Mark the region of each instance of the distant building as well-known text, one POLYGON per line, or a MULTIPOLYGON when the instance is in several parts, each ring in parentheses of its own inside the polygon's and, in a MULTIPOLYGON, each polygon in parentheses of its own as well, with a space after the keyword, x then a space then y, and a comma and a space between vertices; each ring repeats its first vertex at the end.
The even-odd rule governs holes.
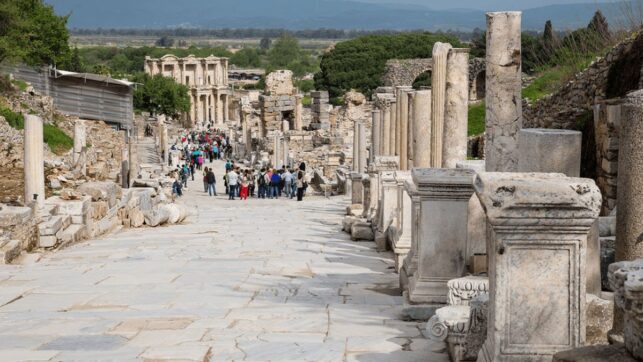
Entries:
POLYGON ((39 68, 30 67, 22 65, 17 66, 2 64, 0 70, 6 74, 11 74, 14 78, 22 80, 31 84, 35 90, 41 94, 52 98, 55 108, 62 113, 83 119, 104 121, 118 129, 131 129, 133 122, 133 91, 134 83, 123 80, 119 80, 106 76, 88 73, 78 73, 59 70, 46 66, 39 68))
POLYGON ((204 58, 197 58, 192 55, 184 58, 180 58, 173 55, 166 55, 158 59, 146 57, 145 62, 145 73, 152 75, 162 74, 164 76, 174 78, 176 82, 188 86, 191 103, 191 109, 186 118, 194 124, 203 124, 211 122, 218 125, 222 124, 229 119, 229 106, 231 93, 228 81, 228 58, 222 58, 211 56, 204 58))

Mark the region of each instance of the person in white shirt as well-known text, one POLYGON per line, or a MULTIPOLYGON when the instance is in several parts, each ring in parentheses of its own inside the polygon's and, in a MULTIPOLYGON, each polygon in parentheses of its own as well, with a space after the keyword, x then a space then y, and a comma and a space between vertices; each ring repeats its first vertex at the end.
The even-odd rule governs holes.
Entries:
POLYGON ((281 176, 283 181, 286 197, 291 197, 291 188, 290 186, 292 182, 293 176, 291 172, 287 169, 286 170, 281 176))
POLYGON ((235 199, 235 195, 237 191, 238 185, 238 180, 239 176, 235 171, 234 169, 227 174, 228 178, 229 194, 229 200, 233 200, 235 199))

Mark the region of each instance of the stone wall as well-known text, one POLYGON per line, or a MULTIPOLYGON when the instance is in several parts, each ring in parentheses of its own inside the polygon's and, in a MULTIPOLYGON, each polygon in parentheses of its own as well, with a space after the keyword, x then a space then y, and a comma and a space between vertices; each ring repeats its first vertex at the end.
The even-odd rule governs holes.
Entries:
POLYGON ((523 128, 543 128, 576 129, 577 122, 587 114, 598 101, 610 98, 623 97, 627 91, 637 89, 641 81, 640 72, 642 58, 638 57, 638 63, 634 64, 634 68, 639 70, 632 87, 623 89, 611 83, 621 82, 617 79, 609 82, 610 77, 618 77, 618 73, 625 71, 631 56, 640 53, 643 49, 643 32, 627 39, 616 46, 604 57, 598 59, 585 70, 577 75, 557 92, 532 103, 524 101, 523 112, 523 128))
POLYGON ((410 86, 419 75, 427 71, 432 70, 433 63, 431 58, 425 59, 395 59, 387 61, 385 74, 382 79, 383 85, 392 87, 399 86, 410 86))

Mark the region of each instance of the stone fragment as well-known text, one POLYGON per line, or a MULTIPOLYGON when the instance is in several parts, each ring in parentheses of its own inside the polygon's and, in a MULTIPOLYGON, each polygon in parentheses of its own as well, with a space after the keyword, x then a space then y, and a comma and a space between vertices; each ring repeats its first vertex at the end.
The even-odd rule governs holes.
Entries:
POLYGON ((571 177, 580 177, 582 133, 578 131, 551 129, 533 128, 535 129, 523 129, 519 131, 518 138, 518 147, 519 155, 517 172, 531 172, 562 173, 571 177))

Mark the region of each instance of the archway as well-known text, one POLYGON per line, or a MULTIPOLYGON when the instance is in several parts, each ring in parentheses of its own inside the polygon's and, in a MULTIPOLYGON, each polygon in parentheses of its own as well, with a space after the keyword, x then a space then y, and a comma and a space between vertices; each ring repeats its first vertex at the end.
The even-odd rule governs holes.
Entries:
POLYGON ((423 72, 415 78, 412 84, 413 88, 413 89, 418 90, 424 88, 431 87, 432 77, 432 70, 428 70, 423 72))

